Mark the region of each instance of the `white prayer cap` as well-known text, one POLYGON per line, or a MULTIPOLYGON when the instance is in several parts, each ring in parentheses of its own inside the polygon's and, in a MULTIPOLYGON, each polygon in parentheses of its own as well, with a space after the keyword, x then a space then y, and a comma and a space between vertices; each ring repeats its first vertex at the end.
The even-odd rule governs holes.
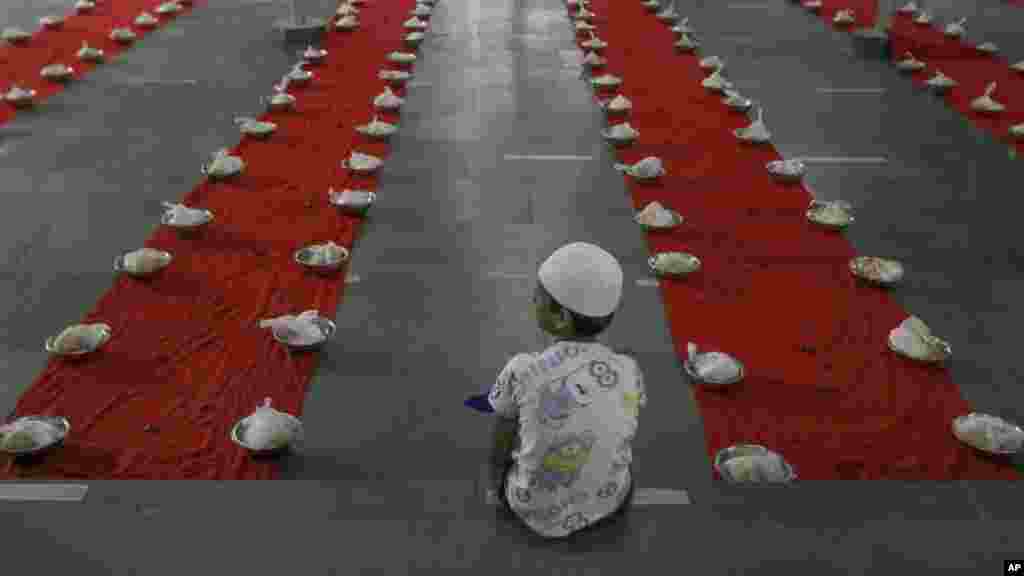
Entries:
POLYGON ((558 249, 541 264, 538 273, 539 282, 558 303, 576 313, 589 317, 605 317, 616 310, 621 299, 623 280, 623 272, 616 258, 603 249, 595 245, 582 242, 568 244, 558 249))

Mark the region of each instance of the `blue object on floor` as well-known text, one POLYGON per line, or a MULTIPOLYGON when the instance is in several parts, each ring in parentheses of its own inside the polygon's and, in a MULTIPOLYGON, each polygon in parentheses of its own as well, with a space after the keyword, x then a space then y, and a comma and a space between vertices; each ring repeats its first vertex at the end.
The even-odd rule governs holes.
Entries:
POLYGON ((488 394, 480 394, 482 395, 472 396, 464 401, 464 405, 484 413, 494 413, 494 409, 490 404, 488 398, 488 394))

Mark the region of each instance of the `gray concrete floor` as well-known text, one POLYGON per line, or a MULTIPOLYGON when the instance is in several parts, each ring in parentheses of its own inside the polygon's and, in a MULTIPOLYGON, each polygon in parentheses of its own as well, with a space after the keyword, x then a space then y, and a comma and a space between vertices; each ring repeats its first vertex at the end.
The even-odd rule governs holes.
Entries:
MULTIPOLYGON (((573 49, 564 9, 553 0, 445 0, 436 11, 415 79, 428 85, 412 88, 372 220, 356 250, 352 268, 363 280, 347 288, 335 342, 325 350, 303 414, 309 440, 306 453, 285 463, 287 482, 245 483, 92 482, 85 504, 0 504, 5 549, 44 572, 70 566, 84 574, 263 573, 298 570, 302 574, 439 574, 472 569, 499 573, 608 574, 620 572, 726 574, 786 572, 800 574, 993 573, 1021 551, 1022 500, 1010 483, 902 484, 883 482, 811 482, 788 488, 735 490, 712 484, 697 411, 681 382, 657 289, 638 286, 647 250, 641 232, 631 225, 629 198, 597 134, 602 122, 577 71, 563 66, 561 51, 573 49), (604 244, 623 261, 627 277, 625 308, 607 342, 635 349, 648 379, 651 404, 643 413, 635 454, 640 486, 689 489, 695 504, 636 509, 627 524, 573 544, 544 545, 501 520, 481 500, 479 481, 488 421, 461 407, 461 400, 489 383, 509 355, 545 345, 527 314, 530 281, 490 275, 530 275, 547 252, 572 239, 604 244), (593 159, 559 162, 505 160, 505 154, 590 155, 593 159), (281 536, 262 530, 260 520, 290 525, 281 536)), ((807 181, 820 197, 849 199, 859 210, 858 222, 848 235, 860 251, 902 258, 911 279, 895 296, 954 344, 953 378, 976 408, 1024 421, 1013 338, 1021 316, 1019 260, 1012 240, 1018 160, 882 64, 848 57, 849 40, 787 4, 744 10, 679 4, 700 32, 706 51, 727 58, 730 77, 750 96, 763 102, 780 151, 787 156, 886 156, 883 166, 813 166, 807 181), (885 88, 885 94, 822 94, 819 88, 885 88)), ((208 152, 238 140, 231 117, 256 111, 258 99, 294 59, 267 32, 286 11, 282 4, 220 2, 182 19, 48 102, 39 112, 1 127, 0 177, 15 208, 0 212, 4 328, 0 335, 6 385, 0 387, 0 411, 6 413, 45 363, 41 340, 88 309, 111 284, 110 260, 118 251, 137 247, 156 224, 161 200, 178 198, 198 180, 197 164, 208 152), (139 78, 159 78, 167 83, 142 87, 139 78)), ((315 14, 330 13, 325 5, 302 7, 315 14)), ((986 36, 1010 52, 1013 41, 986 36)))

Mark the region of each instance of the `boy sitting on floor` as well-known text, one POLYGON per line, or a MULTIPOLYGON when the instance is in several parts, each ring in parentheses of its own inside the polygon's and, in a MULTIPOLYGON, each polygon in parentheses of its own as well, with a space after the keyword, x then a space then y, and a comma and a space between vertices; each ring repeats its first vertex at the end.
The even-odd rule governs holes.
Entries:
POLYGON ((498 415, 491 464, 491 485, 500 501, 537 534, 550 538, 565 537, 624 512, 633 497, 631 441, 637 431, 639 407, 647 402, 640 370, 634 359, 614 352, 594 339, 609 326, 622 297, 623 271, 614 256, 597 246, 579 241, 559 248, 540 266, 533 310, 542 329, 556 338, 555 343, 541 354, 520 354, 511 359, 500 374, 487 399, 498 415))

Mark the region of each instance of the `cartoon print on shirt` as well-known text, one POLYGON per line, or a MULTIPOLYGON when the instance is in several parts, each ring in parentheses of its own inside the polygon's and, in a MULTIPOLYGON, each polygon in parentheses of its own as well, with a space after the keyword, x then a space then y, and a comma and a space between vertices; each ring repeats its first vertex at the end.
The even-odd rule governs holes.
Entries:
POLYGON ((582 512, 577 512, 567 517, 566 517, 563 523, 563 528, 568 531, 572 532, 584 527, 588 524, 588 519, 582 512))
POLYGON ((619 376, 618 372, 614 370, 608 362, 598 360, 590 362, 588 367, 590 375, 597 381, 598 385, 605 389, 610 389, 615 387, 619 381, 619 376))
POLYGON ((546 507, 534 508, 527 508, 515 507, 521 518, 528 522, 533 522, 549 529, 564 523, 562 515, 568 512, 569 508, 575 506, 581 506, 587 503, 591 499, 590 494, 584 491, 575 491, 555 504, 546 507))
POLYGON ((516 499, 519 503, 525 504, 530 502, 532 495, 529 489, 525 489, 520 487, 515 487, 514 491, 516 499))
POLYGON ((567 488, 573 485, 579 478, 583 468, 589 461, 597 438, 593 432, 588 431, 583 433, 570 435, 550 446, 541 463, 541 468, 533 472, 535 480, 531 479, 531 484, 535 483, 538 488, 549 492, 554 491, 559 487, 567 488))
POLYGON ((618 491, 619 487, 617 481, 610 481, 600 488, 597 494, 600 499, 607 499, 613 497, 618 491))
POLYGON ((624 406, 627 414, 634 418, 639 418, 640 398, 640 392, 624 392, 623 395, 624 406))
POLYGON ((558 505, 553 505, 546 508, 531 509, 518 511, 522 519, 529 522, 536 522, 540 524, 549 526, 558 523, 558 520, 565 507, 558 505))
POLYGON ((568 382, 570 375, 541 387, 539 394, 539 414, 541 423, 551 428, 559 429, 565 426, 574 409, 586 405, 578 401, 568 382))
POLYGON ((618 473, 628 468, 632 459, 631 443, 634 437, 632 434, 624 438, 619 444, 616 449, 615 458, 611 464, 610 472, 614 474, 618 473))

